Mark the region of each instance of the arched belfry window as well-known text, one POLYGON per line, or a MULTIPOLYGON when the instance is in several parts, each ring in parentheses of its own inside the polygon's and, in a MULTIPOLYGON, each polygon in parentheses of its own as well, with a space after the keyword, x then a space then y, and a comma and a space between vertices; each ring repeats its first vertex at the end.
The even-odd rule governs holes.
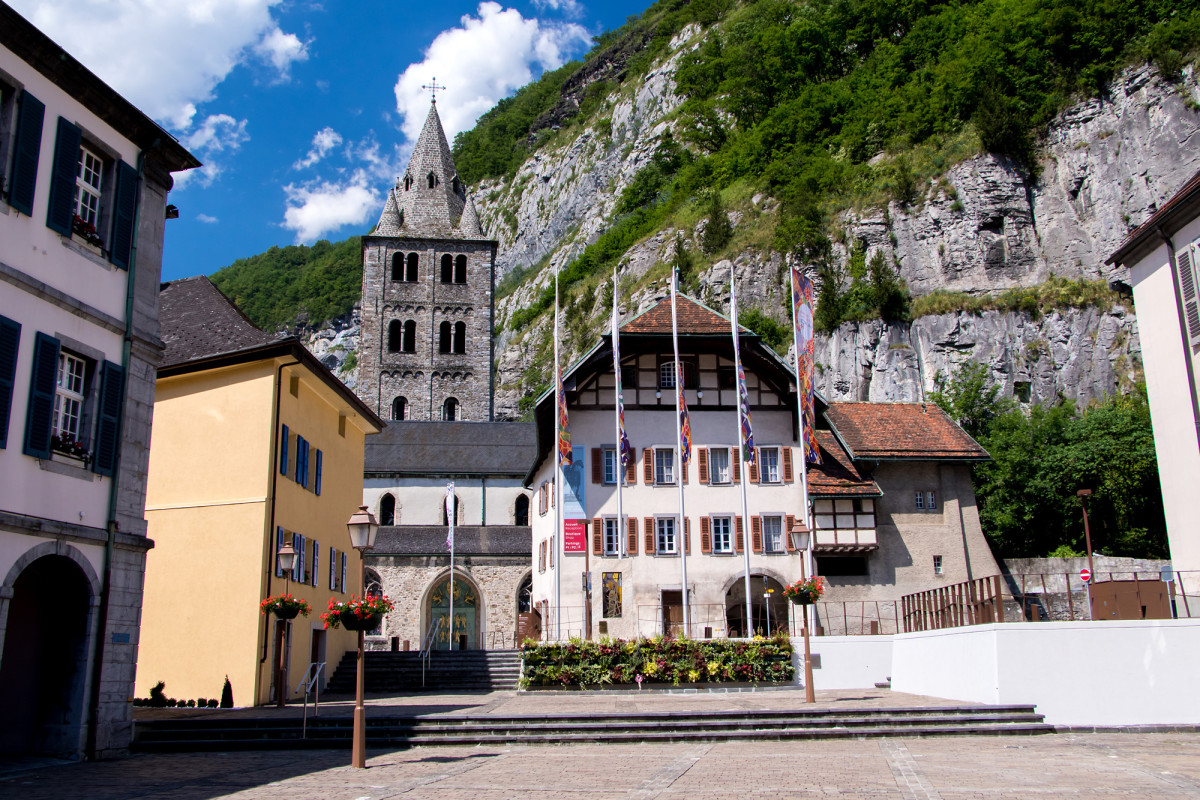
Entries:
POLYGON ((450 397, 443 402, 442 417, 443 421, 454 421, 460 419, 460 414, 459 403, 456 398, 450 397))
POLYGON ((454 283, 459 284, 466 284, 466 274, 467 260, 465 255, 459 255, 455 258, 454 273, 454 283))
POLYGON ((392 255, 391 276, 391 281, 400 281, 404 280, 404 254, 397 252, 392 255))
POLYGON ((514 525, 521 526, 529 526, 529 505, 530 503, 528 495, 520 494, 516 499, 514 509, 514 525))
POLYGON ((418 271, 419 257, 417 253, 410 253, 407 257, 407 266, 405 280, 409 282, 416 282, 418 279, 418 271))
POLYGON ((387 348, 389 352, 400 352, 402 348, 402 336, 403 328, 401 322, 397 320, 392 320, 388 326, 388 331, 387 348))
POLYGON ((461 181, 457 175, 453 178, 452 187, 455 194, 460 194, 462 186, 461 181))
POLYGON ((464 322, 461 321, 454 324, 453 345, 453 352, 457 354, 465 354, 465 349, 466 327, 464 322))
POLYGON ((428 188, 432 189, 436 187, 437 181, 436 176, 434 172, 430 172, 427 177, 428 188))
POLYGON ((408 402, 405 397, 399 396, 394 399, 392 405, 392 420, 401 421, 407 419, 407 408, 408 402))
POLYGON ((439 327, 439 353, 450 353, 452 350, 452 334, 451 323, 447 321, 443 321, 439 327))
POLYGON ((451 283, 453 279, 453 260, 452 256, 448 254, 444 254, 441 259, 441 268, 440 277, 441 283, 446 284, 451 283))
POLYGON ((395 498, 391 493, 385 493, 381 499, 380 506, 380 511, 379 524, 385 526, 391 526, 396 524, 395 519, 395 507, 396 503, 395 498))
POLYGON ((403 334, 403 352, 408 353, 415 353, 416 323, 414 320, 409 320, 404 323, 403 334))

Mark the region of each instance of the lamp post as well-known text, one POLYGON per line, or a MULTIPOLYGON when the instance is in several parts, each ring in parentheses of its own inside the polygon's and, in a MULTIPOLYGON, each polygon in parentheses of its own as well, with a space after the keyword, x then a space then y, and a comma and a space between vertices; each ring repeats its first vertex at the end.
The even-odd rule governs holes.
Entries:
MULTIPOLYGON (((810 704, 815 702, 810 649, 809 626, 809 604, 802 604, 803 622, 802 628, 804 645, 804 675, 806 703, 810 704)), ((789 532, 794 550, 800 551, 802 555, 802 579, 807 577, 805 565, 807 561, 807 553, 810 543, 810 531, 802 520, 797 520, 789 532)))
MULTIPOLYGON (((288 624, 287 620, 277 619, 276 645, 278 657, 276 681, 277 707, 281 708, 285 706, 285 700, 287 680, 284 642, 285 634, 288 624)), ((296 552, 290 543, 286 543, 277 550, 277 561, 278 567, 285 577, 285 594, 290 593, 290 576, 295 565, 296 552)))
POLYGON ((1085 532, 1085 542, 1089 567, 1088 566, 1090 576, 1087 584, 1087 588, 1089 608, 1089 619, 1094 619, 1094 612, 1092 608, 1092 603, 1091 586, 1096 576, 1093 561, 1093 555, 1086 504, 1086 499, 1092 495, 1092 489, 1080 489, 1076 492, 1081 502, 1085 532))
MULTIPOLYGON (((356 701, 353 722, 352 767, 365 768, 366 733, 365 728, 364 687, 364 631, 360 629, 357 633, 357 656, 356 701)), ((360 591, 365 597, 365 551, 373 549, 378 527, 376 520, 366 506, 361 506, 346 523, 352 547, 360 552, 360 591)))

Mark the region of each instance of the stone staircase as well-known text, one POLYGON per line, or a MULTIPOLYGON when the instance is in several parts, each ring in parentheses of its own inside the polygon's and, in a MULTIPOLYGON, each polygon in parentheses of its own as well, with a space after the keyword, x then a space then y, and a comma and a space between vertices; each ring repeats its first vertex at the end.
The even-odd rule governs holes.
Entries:
MULTIPOLYGON (((419 652, 367 651, 364 673, 365 689, 367 693, 384 693, 434 691, 438 692, 515 690, 520 676, 520 657, 517 651, 460 650, 456 651, 433 651, 422 682, 422 669, 419 652)), ((356 653, 349 650, 333 673, 325 690, 329 694, 353 694, 355 690, 356 668, 356 653)))
MULTIPOLYGON (((572 714, 507 716, 477 715, 385 716, 376 708, 367 715, 367 745, 373 749, 398 749, 419 746, 456 745, 494 746, 581 743, 671 743, 964 735, 1029 735, 1055 732, 1031 705, 894 708, 816 709, 773 711, 716 711, 572 714)), ((343 717, 309 718, 304 739, 299 720, 273 717, 251 717, 138 721, 132 749, 143 752, 185 752, 257 749, 350 748, 353 720, 343 717)))

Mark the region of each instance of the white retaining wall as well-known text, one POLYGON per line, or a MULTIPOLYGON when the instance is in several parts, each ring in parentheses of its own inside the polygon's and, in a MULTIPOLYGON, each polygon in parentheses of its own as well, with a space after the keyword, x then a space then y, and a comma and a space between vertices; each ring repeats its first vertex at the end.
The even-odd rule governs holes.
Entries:
MULTIPOLYGON (((873 636, 823 636, 810 638, 810 651, 814 658, 813 680, 815 690, 829 690, 874 688, 876 683, 886 681, 892 673, 893 649, 893 635, 877 635, 873 636)), ((803 637, 793 636, 791 640, 796 656, 797 682, 803 685, 803 637)))

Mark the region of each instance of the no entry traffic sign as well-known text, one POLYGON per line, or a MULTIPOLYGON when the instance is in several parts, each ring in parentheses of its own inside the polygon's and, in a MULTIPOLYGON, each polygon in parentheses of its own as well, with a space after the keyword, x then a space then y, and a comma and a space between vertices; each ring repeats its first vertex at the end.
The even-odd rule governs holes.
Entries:
POLYGON ((1080 572, 1080 577, 1081 581, 1085 583, 1089 583, 1092 576, 1091 571, 1087 568, 1083 568, 1080 572))

